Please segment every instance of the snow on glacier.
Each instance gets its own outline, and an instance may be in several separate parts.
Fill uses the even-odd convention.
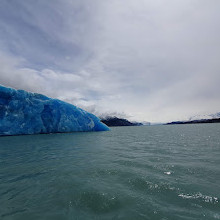
[[[73,132],[76,131],[105,131],[110,129],[106,125],[101,122],[99,118],[92,114],[87,112],[86,111],[68,103],[55,99],[49,98],[45,96],[40,94],[27,92],[23,90],[17,90],[10,88],[5,87],[0,85],[0,135],[15,135],[28,134],[51,133]]]

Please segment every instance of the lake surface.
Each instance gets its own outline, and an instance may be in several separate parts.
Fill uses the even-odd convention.
[[[40,135],[5,137],[0,137],[0,220],[61,220],[78,219],[82,220],[93,219],[121,219],[130,220],[147,219],[151,220],[158,219],[164,220],[173,219],[179,220],[184,219],[190,220],[197,219],[220,219],[220,124],[201,124],[195,125],[148,126],[138,127],[116,127],[107,132],[94,132]]]

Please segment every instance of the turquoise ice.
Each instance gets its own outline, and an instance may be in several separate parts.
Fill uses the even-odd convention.
[[[10,88],[5,87],[0,85],[0,135],[14,135],[29,134],[52,133],[74,132],[77,131],[105,131],[109,129],[105,124],[101,123],[99,118],[92,114],[87,112],[86,111],[68,103],[61,101],[57,99],[53,99],[40,94],[27,92],[23,90],[17,90]]]

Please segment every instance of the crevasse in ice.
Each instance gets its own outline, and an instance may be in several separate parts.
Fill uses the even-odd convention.
[[[94,115],[83,110],[75,106],[57,99],[52,99],[40,94],[27,92],[23,90],[17,90],[10,88],[5,87],[0,85],[0,135],[15,135],[28,134],[51,133],[71,132],[78,131],[104,131],[109,129],[105,124],[101,123],[99,118]]]

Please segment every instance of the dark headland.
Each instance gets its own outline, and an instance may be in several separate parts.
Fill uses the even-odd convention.
[[[105,124],[110,127],[119,126],[141,126],[144,124],[137,122],[131,122],[126,119],[115,117],[107,117],[103,119],[101,119],[101,122]]]

